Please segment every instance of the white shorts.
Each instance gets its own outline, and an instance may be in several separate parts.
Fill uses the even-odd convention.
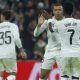
[[[0,59],[0,72],[4,71],[5,70],[9,73],[13,72],[17,72],[17,64],[15,59]]]
[[[58,63],[58,56],[60,53],[60,51],[54,51],[50,50],[52,51],[47,51],[44,56],[44,59],[43,59],[41,68],[44,69],[46,69],[51,70],[53,66],[57,61]]]
[[[61,75],[63,76],[64,75],[73,76],[80,77],[80,58],[75,57],[77,58],[71,57],[64,57],[63,59],[63,57],[59,60],[61,64],[59,65],[60,67]]]
[[[58,68],[60,71],[61,76],[66,75],[67,75],[71,76],[69,75],[73,76],[80,77],[80,58],[75,57],[77,58],[73,57],[63,57],[59,56],[61,55],[61,52],[59,51],[52,51],[54,52],[49,52],[45,53],[44,58],[42,62],[42,64],[41,68],[44,69],[51,70],[53,65],[56,63],[58,64]]]

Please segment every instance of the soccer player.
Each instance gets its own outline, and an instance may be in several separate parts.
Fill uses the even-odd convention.
[[[65,16],[66,18],[62,20],[55,23],[53,28],[53,32],[58,32],[59,34],[61,45],[61,52],[59,56],[63,58],[59,61],[61,61],[61,70],[62,68],[61,73],[62,78],[65,74],[67,78],[63,79],[64,80],[80,80],[79,76],[80,78],[80,20],[75,19],[71,17],[71,15],[73,11],[73,6],[70,2],[66,2],[65,4],[64,2],[64,10]]]
[[[52,27],[54,26],[55,22],[58,22],[56,21],[60,20],[64,18],[63,13],[63,8],[62,4],[58,3],[57,3],[53,5],[53,11],[54,17],[51,18],[53,19],[48,19],[48,20],[45,18],[49,16],[44,16],[48,13],[44,14],[45,12],[41,14],[40,18],[39,16],[38,24],[35,29],[34,31],[34,35],[35,37],[39,36],[45,29],[47,31],[48,43],[45,53],[41,68],[41,71],[40,80],[47,80],[48,75],[52,68],[53,64],[55,64],[56,61],[55,56],[57,56],[58,55],[60,50],[60,46],[59,41],[57,36],[59,35],[56,33],[52,33]]]
[[[1,11],[1,16],[0,31],[0,80],[2,80],[4,70],[5,70],[9,73],[9,77],[8,75],[7,80],[15,80],[15,77],[17,70],[16,55],[15,45],[19,48],[21,56],[23,57],[21,58],[26,58],[26,53],[23,51],[21,41],[19,37],[19,33],[18,26],[14,24],[9,21],[11,17],[11,12],[9,11],[3,11],[2,13]]]

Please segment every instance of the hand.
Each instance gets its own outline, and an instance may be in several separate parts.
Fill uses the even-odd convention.
[[[27,59],[27,53],[26,53],[23,51],[20,52],[22,58],[25,59]]]
[[[44,23],[45,19],[42,15],[43,14],[39,15],[38,20],[38,25],[40,25],[40,26]]]
[[[45,19],[49,19],[53,16],[51,15],[47,12],[48,11],[43,10],[42,11],[42,15]]]

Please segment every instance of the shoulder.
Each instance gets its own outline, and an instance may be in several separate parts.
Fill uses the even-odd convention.
[[[1,24],[0,22],[0,26],[8,26],[12,27],[13,26],[17,27],[17,25],[13,23],[9,22],[2,22]]]
[[[16,30],[18,29],[18,26],[15,24],[10,22],[10,25],[11,29]]]
[[[63,24],[69,22],[70,22],[71,19],[69,18],[65,18],[61,20],[56,22],[58,24]]]
[[[9,27],[10,28],[11,27],[9,23],[10,22],[2,22],[1,24],[0,22],[0,27]]]
[[[48,23],[51,22],[51,23],[55,23],[57,20],[53,17],[49,19],[48,18]]]
[[[80,23],[80,19],[76,19],[77,22]]]
[[[16,24],[9,22],[10,29],[14,32],[18,31],[18,26]]]
[[[80,27],[80,20],[79,19],[75,19],[77,20],[74,22],[76,22],[78,27]]]
[[[18,27],[16,24],[9,22],[10,25],[12,25],[12,27]]]
[[[53,19],[48,19],[47,21],[48,23],[53,21],[51,20]]]
[[[2,26],[6,25],[5,21],[4,23],[3,21],[1,24],[0,22],[0,26]]]

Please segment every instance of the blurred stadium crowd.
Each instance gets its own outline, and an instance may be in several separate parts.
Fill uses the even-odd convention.
[[[12,12],[11,22],[12,22],[18,25],[20,33],[20,35],[23,45],[24,50],[27,52],[28,56],[28,58],[26,59],[31,60],[42,60],[45,50],[47,43],[47,35],[45,30],[38,38],[34,37],[33,33],[35,28],[37,24],[38,14],[39,14],[41,9],[45,9],[46,10],[51,14],[52,14],[52,10],[51,5],[57,2],[58,1],[64,4],[65,1],[69,1],[73,3],[74,7],[74,11],[72,16],[76,18],[80,19],[80,0],[0,0],[0,11],[3,10],[11,10]],[[20,58],[21,60],[20,55],[17,56],[19,60]]]

